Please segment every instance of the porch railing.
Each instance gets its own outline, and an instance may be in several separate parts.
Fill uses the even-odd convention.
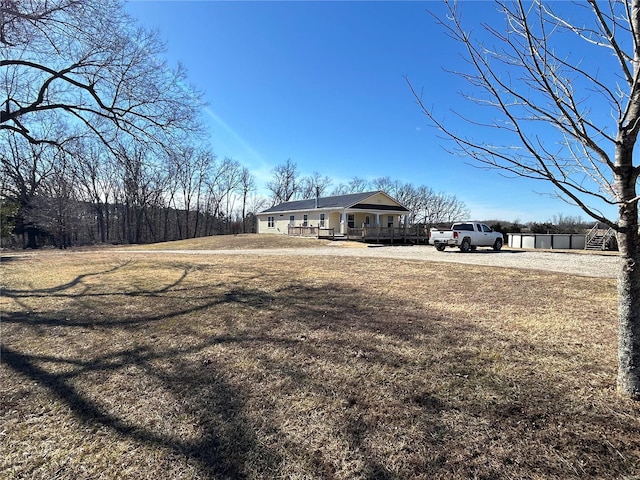
[[[298,226],[288,225],[288,235],[293,236],[323,237],[333,237],[335,234],[335,229],[315,226]]]
[[[348,228],[347,237],[350,239],[366,241],[404,239],[418,239],[427,240],[429,235],[428,229],[423,226],[392,227],[370,226],[363,226],[365,227]]]
[[[372,226],[362,226],[364,227],[347,228],[344,237],[350,240],[367,241],[410,240],[418,240],[424,242],[428,241],[429,231],[425,226],[390,227]],[[288,225],[288,235],[293,236],[315,237],[322,238],[331,238],[335,237],[335,229],[315,226],[300,226]]]

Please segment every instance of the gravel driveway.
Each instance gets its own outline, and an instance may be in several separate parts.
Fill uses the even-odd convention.
[[[327,247],[296,249],[222,250],[118,250],[124,253],[165,253],[207,255],[269,255],[302,256],[316,255],[327,256],[354,256],[370,258],[391,258],[417,260],[428,262],[448,262],[500,267],[541,270],[595,277],[616,278],[619,260],[617,256],[612,254],[558,252],[504,249],[498,253],[491,250],[480,249],[475,252],[462,253],[457,249],[448,249],[441,253],[431,246],[391,246],[343,247],[336,244]]]

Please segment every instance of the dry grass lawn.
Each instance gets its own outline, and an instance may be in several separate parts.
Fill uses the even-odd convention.
[[[359,242],[335,241],[305,237],[291,237],[280,235],[269,235],[239,234],[237,235],[223,235],[203,237],[186,240],[131,246],[126,248],[138,250],[167,250],[178,249],[201,250],[223,250],[285,248],[313,248],[331,246],[337,247],[366,248],[366,244]]]
[[[614,281],[548,273],[412,261],[310,256],[307,260],[261,255],[243,256],[131,255],[106,251],[76,254],[54,252],[2,259],[2,364],[0,370],[0,471],[5,479],[187,478],[210,479],[503,479],[640,478],[640,406],[615,396],[616,306]]]

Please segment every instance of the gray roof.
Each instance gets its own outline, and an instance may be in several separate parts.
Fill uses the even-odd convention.
[[[379,193],[385,193],[380,191],[372,191],[327,197],[318,197],[316,206],[316,198],[284,202],[274,206],[259,213],[271,213],[320,209],[363,208],[367,208],[381,210],[408,211],[404,206],[392,207],[383,205],[363,204],[359,204],[363,201]]]

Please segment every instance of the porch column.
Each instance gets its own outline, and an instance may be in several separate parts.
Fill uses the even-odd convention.
[[[376,213],[376,226],[379,227],[380,225],[380,214],[378,213]]]

